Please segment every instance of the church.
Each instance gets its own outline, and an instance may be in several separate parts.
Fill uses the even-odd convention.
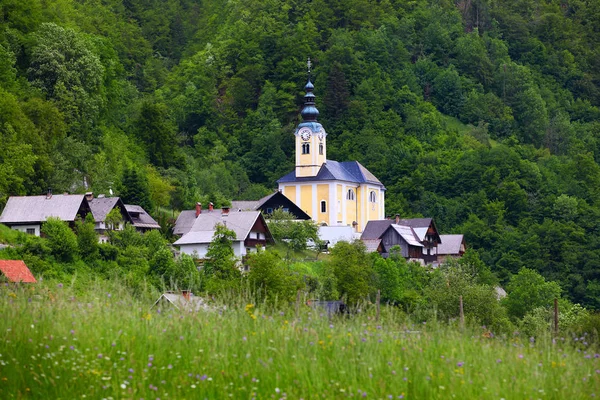
[[[385,187],[376,177],[357,161],[340,162],[327,159],[327,132],[317,120],[319,113],[315,105],[314,87],[310,77],[310,60],[309,63],[309,77],[305,88],[304,105],[301,114],[303,120],[297,127],[295,131],[295,170],[277,180],[279,190],[322,226],[348,226],[361,233],[369,220],[380,220],[385,218]]]

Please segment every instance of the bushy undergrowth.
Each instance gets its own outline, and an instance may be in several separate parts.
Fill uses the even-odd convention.
[[[560,336],[553,339],[546,335],[534,340],[515,333],[498,337],[476,324],[462,330],[453,325],[414,322],[396,307],[383,306],[377,322],[373,305],[363,305],[360,311],[350,315],[330,317],[322,310],[300,305],[297,315],[294,303],[256,303],[245,292],[226,298],[227,307],[221,302],[211,302],[211,310],[194,313],[183,312],[161,305],[151,308],[157,293],[146,291],[134,295],[118,281],[77,280],[60,284],[48,281],[34,286],[1,285],[0,293],[0,398],[173,398],[395,398],[445,399],[450,398],[547,398],[551,399],[584,398],[600,394],[600,356],[584,334],[580,337]]]
[[[12,247],[0,251],[0,258],[23,259],[38,279],[65,282],[93,279],[108,280],[116,279],[138,296],[142,296],[149,290],[190,290],[197,294],[220,298],[249,293],[259,301],[274,304],[294,302],[298,295],[311,300],[344,301],[348,308],[354,310],[364,303],[374,303],[379,295],[382,304],[391,306],[418,322],[439,321],[452,324],[460,319],[460,298],[462,298],[465,319],[484,326],[496,335],[507,334],[520,330],[531,336],[540,337],[552,330],[552,306],[554,298],[560,298],[560,326],[565,331],[580,333],[587,332],[595,342],[600,329],[600,317],[560,296],[562,290],[556,283],[547,281],[535,271],[525,268],[511,278],[507,286],[508,297],[498,299],[497,278],[471,249],[461,259],[449,261],[436,269],[409,262],[394,252],[385,260],[377,254],[368,254],[361,242],[349,243],[341,242],[331,249],[330,254],[318,261],[295,261],[277,251],[266,250],[248,256],[244,261],[250,271],[241,274],[239,261],[234,257],[230,240],[233,233],[224,227],[219,228],[219,239],[212,242],[203,265],[198,266],[193,258],[184,254],[177,255],[160,233],[156,231],[141,234],[129,225],[123,231],[109,231],[110,243],[98,244],[91,219],[77,223],[77,235],[60,221],[49,221],[43,226],[44,238],[21,234],[0,226],[0,241],[11,243]]]

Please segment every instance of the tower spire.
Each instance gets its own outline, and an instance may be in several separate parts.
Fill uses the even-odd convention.
[[[308,73],[308,81],[304,88],[306,93],[304,97],[304,107],[301,113],[304,122],[316,122],[319,112],[315,106],[315,95],[313,94],[314,86],[311,81],[311,71],[312,63],[309,56],[307,63]]]

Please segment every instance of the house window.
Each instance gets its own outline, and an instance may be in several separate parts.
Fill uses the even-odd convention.
[[[26,231],[26,233],[31,235],[35,235],[35,229],[33,228],[27,228]]]
[[[321,201],[321,211],[322,213],[326,213],[327,211],[327,206],[326,201],[322,200],[324,201]]]
[[[272,214],[273,212],[273,208],[267,208],[266,211],[267,214]]]
[[[310,144],[308,143],[303,143],[302,146],[302,154],[310,154]]]
[[[284,208],[281,209],[285,212],[289,212],[289,208],[284,207]]]
[[[377,197],[375,191],[371,191],[369,194],[369,201],[372,203],[376,203],[377,199]]]
[[[320,143],[319,146],[319,154],[322,155],[323,155],[324,147],[322,143]]]
[[[355,199],[355,193],[353,189],[348,189],[346,198],[348,199],[346,200],[350,200],[354,201]]]

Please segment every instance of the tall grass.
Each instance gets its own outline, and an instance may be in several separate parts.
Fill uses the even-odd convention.
[[[450,398],[515,399],[577,399],[600,395],[600,356],[585,343],[585,338],[545,339],[535,343],[516,334],[509,337],[494,337],[481,327],[458,328],[434,324],[412,324],[394,308],[383,308],[379,322],[369,305],[353,316],[329,318],[322,310],[301,306],[297,317],[295,306],[254,304],[243,296],[229,298],[227,305],[215,304],[212,312],[188,313],[162,307],[151,309],[155,294],[150,293],[134,298],[118,283],[91,281],[86,290],[78,289],[77,284],[44,283],[36,286],[1,286],[0,294],[0,398],[74,399],[79,398],[151,399],[218,398],[250,399],[255,398],[393,398],[446,399]]]

